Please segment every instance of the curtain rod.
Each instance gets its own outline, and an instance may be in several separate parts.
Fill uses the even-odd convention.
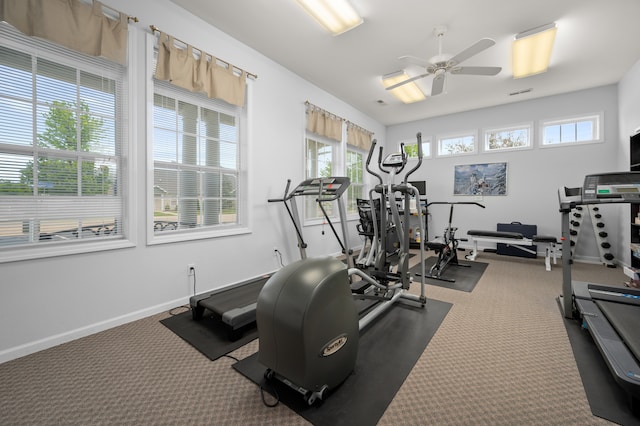
[[[311,107],[318,110],[335,117],[347,123],[347,125],[353,126],[371,135],[375,134],[375,132],[370,131],[352,122],[341,117],[311,103],[308,100],[304,102],[307,107]]]
[[[352,122],[348,121],[347,120],[347,125],[350,126],[355,127],[362,131],[371,135],[375,134],[374,133],[374,132],[368,130]]]
[[[137,17],[126,14],[116,9],[101,3],[101,6],[105,9],[107,9],[117,14],[124,14],[127,18],[128,21],[132,21],[136,23],[140,21]],[[81,0],[81,2],[88,5],[94,3],[90,0]]]
[[[244,70],[228,62],[216,57],[217,60],[225,64],[229,67],[232,67],[237,69],[243,72],[246,72],[248,77],[249,76],[253,78],[256,79],[259,77],[257,75]],[[151,32],[155,34],[155,32],[161,32],[161,30],[154,25],[149,25]],[[174,39],[175,40],[179,42],[188,46],[190,46],[191,45],[175,37],[173,37]],[[201,53],[207,53],[199,49],[192,46],[193,49],[197,50]],[[209,56],[211,56],[210,53]]]
[[[341,120],[342,121],[347,121],[347,120],[341,117],[322,108],[309,102],[310,101],[305,101],[305,105],[314,109],[322,112]]]

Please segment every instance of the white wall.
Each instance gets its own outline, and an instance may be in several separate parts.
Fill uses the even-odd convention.
[[[242,281],[277,269],[279,264],[273,254],[273,246],[283,251],[285,264],[298,257],[292,227],[281,205],[268,204],[266,199],[281,196],[288,177],[296,184],[304,177],[304,102],[308,101],[376,133],[379,140],[384,133],[384,126],[166,0],[104,0],[105,4],[139,18],[141,22],[130,26],[135,60],[130,65],[138,70],[134,85],[137,103],[132,106],[135,153],[135,215],[133,223],[137,245],[133,248],[0,264],[0,307],[3,320],[0,324],[0,362],[186,303],[193,290],[186,273],[187,263],[197,264],[197,293]],[[184,41],[258,75],[258,79],[251,84],[249,158],[251,233],[246,235],[151,246],[146,246],[146,133],[145,120],[146,106],[145,39],[151,24]],[[329,231],[322,235],[318,226],[305,230],[309,246],[309,255],[336,253],[340,248]],[[360,242],[353,224],[349,227],[352,231],[352,245]]]
[[[418,130],[426,136],[465,128],[490,126],[583,113],[605,111],[605,143],[575,148],[535,149],[519,152],[427,160],[414,179],[427,179],[429,199],[435,201],[452,201],[453,164],[505,161],[509,164],[509,196],[484,198],[485,209],[461,206],[453,219],[463,237],[469,228],[494,229],[497,222],[519,221],[538,224],[539,234],[559,235],[556,188],[561,185],[578,186],[586,173],[613,170],[619,163],[621,145],[618,138],[617,93],[614,86],[411,123],[386,129],[381,124],[181,9],[168,0],[104,0],[105,4],[140,18],[140,23],[130,26],[136,60],[131,65],[139,70],[135,85],[137,104],[133,106],[135,153],[135,248],[0,264],[0,310],[3,320],[0,324],[0,363],[20,356],[185,303],[193,292],[185,270],[188,263],[197,264],[197,292],[241,281],[277,269],[278,263],[272,252],[275,245],[285,254],[285,263],[297,259],[295,237],[288,219],[279,206],[267,204],[266,199],[281,196],[287,177],[298,183],[303,177],[304,101],[309,101],[374,132],[379,142],[413,139]],[[150,24],[259,76],[251,85],[249,166],[251,225],[251,234],[190,242],[146,246],[146,157],[145,96],[146,79],[144,66],[145,38]],[[319,226],[305,229],[311,255],[337,253],[338,247],[329,231],[322,237]],[[433,208],[434,229],[440,232],[444,228],[447,214],[442,207]],[[625,83],[636,93],[640,82],[638,65]],[[638,115],[635,107],[625,107],[625,121],[634,122]],[[351,223],[352,245],[360,242],[355,233],[355,223]]]
[[[435,146],[436,135],[476,129],[481,139],[482,129],[529,122],[534,124],[534,145],[532,149],[447,157],[434,157],[426,160],[414,179],[422,178],[427,181],[427,195],[429,201],[477,201],[486,206],[484,210],[478,207],[461,205],[454,208],[453,225],[459,228],[457,235],[464,238],[468,229],[496,230],[496,223],[508,223],[516,221],[526,224],[536,224],[538,234],[561,237],[557,190],[562,186],[576,187],[582,185],[585,174],[618,170],[618,139],[617,86],[611,85],[602,87],[495,107],[444,116],[388,127],[386,136],[387,144],[395,144],[399,141],[413,138],[416,132],[421,131],[424,138],[431,136]],[[540,148],[538,142],[540,120],[604,112],[604,143],[549,148]],[[508,162],[507,196],[487,196],[480,199],[469,196],[453,196],[454,165]],[[429,236],[442,235],[448,220],[448,206],[431,206]],[[593,244],[579,244],[575,257],[597,261],[598,255],[590,225],[587,221],[580,238]],[[615,205],[609,215],[605,210],[605,219],[614,215],[613,220],[606,222],[608,229],[617,222],[618,213]],[[437,107],[437,99],[427,101]],[[610,229],[610,233],[617,234],[619,229]],[[612,235],[612,241],[618,240],[620,236]],[[468,247],[470,243],[460,243]]]

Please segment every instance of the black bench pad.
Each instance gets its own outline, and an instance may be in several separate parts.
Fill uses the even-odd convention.
[[[553,236],[534,235],[531,239],[535,242],[550,243],[557,243],[557,239]]]
[[[496,231],[478,230],[470,230],[466,233],[471,236],[502,238],[509,239],[525,239],[521,233],[513,232]]]
[[[436,251],[444,249],[447,245],[447,244],[441,242],[433,241],[428,241],[424,244],[430,249]]]

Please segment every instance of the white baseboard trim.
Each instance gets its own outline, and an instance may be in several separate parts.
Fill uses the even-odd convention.
[[[189,303],[189,297],[185,297],[117,317],[59,334],[0,351],[0,364],[62,344],[106,330],[160,313],[171,309],[177,306],[185,305]]]

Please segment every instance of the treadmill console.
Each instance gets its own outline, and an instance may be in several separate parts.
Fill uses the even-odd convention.
[[[323,197],[330,197],[334,199],[339,198],[346,190],[350,184],[350,179],[347,177],[329,177],[325,178],[314,178],[308,179],[302,182],[292,191],[291,196],[300,196],[313,195]]]
[[[582,201],[586,203],[603,202],[640,203],[640,172],[616,172],[612,173],[607,173],[588,175],[585,178],[582,190]]]

